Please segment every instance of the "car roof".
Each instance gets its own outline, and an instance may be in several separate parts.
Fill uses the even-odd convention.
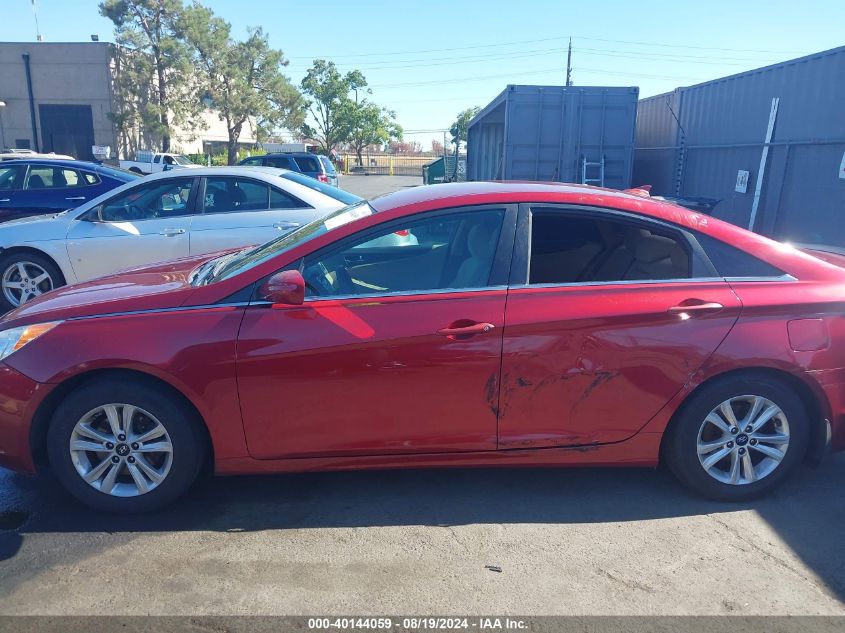
[[[36,157],[22,157],[3,161],[10,163],[32,165],[34,164],[63,167],[74,166],[80,168],[95,169],[101,165],[88,161],[81,161],[73,159],[42,158]]]
[[[573,198],[603,199],[608,198],[642,202],[644,198],[616,190],[583,185],[551,182],[511,181],[481,181],[477,182],[445,183],[408,188],[384,195],[371,201],[372,206],[379,211],[386,211],[401,207],[412,206],[422,203],[436,201],[435,206],[453,206],[457,201],[461,204],[483,204],[487,202],[532,201],[543,201],[551,197],[560,197],[562,201],[571,202]]]
[[[291,171],[285,169],[265,166],[245,165],[237,165],[233,166],[221,166],[190,168],[180,168],[163,171],[145,176],[146,181],[179,177],[216,176],[234,176],[243,175],[247,173],[253,173],[254,175],[279,177],[280,173]]]
[[[295,156],[306,157],[318,157],[319,155],[310,152],[298,151],[292,151],[288,152],[276,152],[268,153],[262,156],[272,157],[275,156]]]

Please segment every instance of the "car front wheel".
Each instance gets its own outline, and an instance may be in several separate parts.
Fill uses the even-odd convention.
[[[122,513],[131,513],[155,510],[172,501],[186,491],[197,477],[203,458],[203,441],[195,418],[184,404],[160,388],[149,384],[106,379],[85,385],[66,398],[55,411],[48,433],[47,445],[50,464],[67,490],[85,504],[100,510]]]
[[[36,253],[26,252],[12,252],[0,258],[0,309],[3,313],[11,310],[38,296],[55,288],[64,285],[65,281],[58,267],[48,258]]]
[[[808,416],[803,401],[787,383],[764,375],[738,375],[706,385],[694,394],[667,431],[664,456],[670,468],[680,481],[690,488],[710,498],[727,501],[742,501],[762,495],[779,485],[800,463],[807,449],[809,426]]]

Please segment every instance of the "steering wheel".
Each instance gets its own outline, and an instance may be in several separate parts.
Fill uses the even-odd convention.
[[[335,279],[334,284],[330,280],[330,271],[322,262],[318,262],[307,267],[303,272],[303,275],[306,285],[312,292],[318,296],[330,296],[340,294],[351,294],[355,292],[355,286],[349,273],[345,267],[339,267],[334,271]]]
[[[303,276],[306,286],[315,296],[329,296],[334,294],[334,289],[328,277],[329,272],[323,263],[319,262],[306,267],[303,271]]]

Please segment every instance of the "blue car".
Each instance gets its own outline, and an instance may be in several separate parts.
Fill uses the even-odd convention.
[[[293,171],[297,171],[320,181],[338,187],[338,175],[330,160],[326,157],[308,152],[285,152],[283,153],[273,153],[245,158],[237,164],[241,166],[263,166],[286,169]]]
[[[36,215],[60,212],[75,207],[108,191],[138,178],[137,174],[90,162],[54,159],[17,159],[0,162],[0,222]]]

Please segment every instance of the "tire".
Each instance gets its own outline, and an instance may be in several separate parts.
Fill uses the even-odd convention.
[[[83,386],[69,395],[57,408],[52,418],[47,435],[47,449],[50,464],[58,479],[73,496],[90,507],[107,512],[126,514],[145,512],[160,509],[186,492],[196,479],[205,458],[205,441],[195,414],[183,403],[165,391],[147,383],[106,378]],[[126,416],[130,419],[129,435],[122,442],[108,421],[109,407],[124,431]],[[100,451],[72,450],[72,446],[84,448],[102,446]],[[85,471],[93,477],[93,483],[86,482],[83,478]],[[117,473],[107,482],[114,468],[117,459]],[[170,450],[155,450],[168,445]],[[156,423],[165,429],[163,435]],[[94,472],[100,465],[102,472]],[[141,444],[131,441],[138,438]],[[105,443],[110,438],[117,441]]]
[[[129,170],[129,171],[134,173],[143,175],[143,171],[140,169],[136,167],[131,167]]]
[[[5,313],[21,305],[20,297],[25,297],[23,303],[35,296],[34,292],[42,293],[65,285],[65,279],[59,267],[47,256],[31,251],[13,251],[0,256],[0,311]],[[35,281],[41,273],[46,273],[49,277],[36,285],[30,286],[25,289],[11,286],[7,288],[7,284],[16,284],[25,281]],[[27,276],[23,278],[18,265],[22,266]],[[18,299],[17,303],[11,299]]]
[[[711,499],[722,501],[745,501],[767,494],[790,476],[802,460],[807,450],[809,435],[809,420],[803,400],[786,382],[766,375],[750,373],[727,377],[704,386],[693,394],[678,413],[668,429],[663,448],[663,457],[673,474],[687,487]],[[755,403],[760,403],[750,433],[746,433],[749,419],[755,416]],[[771,405],[780,410],[763,421],[772,412]],[[734,427],[729,420],[731,412],[737,423]]]

